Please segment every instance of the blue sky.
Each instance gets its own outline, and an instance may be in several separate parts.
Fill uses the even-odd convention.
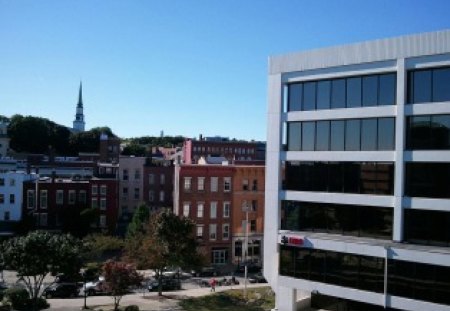
[[[379,0],[375,1],[299,0],[294,1],[272,0],[175,0],[168,1],[62,0],[0,0],[0,114],[8,116],[15,114],[41,116],[70,127],[74,118],[80,78],[82,80],[87,128],[108,126],[121,137],[158,135],[162,129],[166,135],[181,135],[190,137],[219,135],[233,138],[266,140],[267,76],[267,56],[362,41],[450,28],[450,1]]]

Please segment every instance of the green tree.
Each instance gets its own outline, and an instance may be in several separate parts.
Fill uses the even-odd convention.
[[[36,310],[38,300],[45,276],[49,274],[56,275],[59,273],[63,273],[67,275],[74,275],[78,274],[82,264],[82,260],[81,256],[84,248],[82,242],[69,235],[57,235],[42,231],[34,231],[25,236],[13,238],[3,243],[1,251],[5,265],[8,268],[16,271],[18,276],[22,279],[28,291],[33,302],[33,310]]]
[[[194,233],[194,224],[190,219],[183,217],[179,217],[168,211],[163,211],[151,216],[149,224],[145,228],[145,232],[136,235],[134,239],[127,239],[125,247],[126,259],[134,263],[140,268],[151,269],[155,270],[155,276],[159,283],[159,295],[162,295],[162,284],[161,279],[164,268],[168,266],[180,266],[181,268],[197,266],[201,262],[202,258],[197,249],[197,242]]]
[[[101,134],[106,134],[110,137],[116,137],[109,127],[97,127],[85,132],[73,133],[70,137],[69,144],[71,150],[73,154],[77,154],[80,152],[98,152],[99,148]]]
[[[10,147],[17,152],[46,153],[51,148],[58,154],[67,154],[70,152],[69,147],[69,138],[71,134],[69,129],[56,123],[44,118],[29,116],[15,115],[11,117],[8,127],[8,135],[11,139],[10,143]]]
[[[133,217],[130,223],[128,224],[126,236],[128,238],[133,238],[137,235],[145,232],[145,226],[149,223],[150,217],[150,212],[149,207],[144,204],[140,204],[136,209],[133,215]]]
[[[111,294],[114,300],[114,311],[119,310],[119,305],[122,298],[129,290],[130,286],[137,286],[141,284],[142,278],[137,272],[134,266],[133,266],[128,263],[116,261],[107,261],[103,267],[104,276],[107,289]]]
[[[127,155],[142,156],[146,156],[147,154],[146,147],[142,145],[135,143],[131,143],[124,147],[123,152],[122,150],[122,155]]]
[[[84,257],[87,261],[91,261],[102,262],[108,259],[120,257],[122,253],[124,246],[124,241],[120,238],[113,236],[97,233],[95,234],[91,234],[85,237],[83,241],[87,247],[85,252]]]

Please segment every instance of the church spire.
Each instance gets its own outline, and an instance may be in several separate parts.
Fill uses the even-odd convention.
[[[78,100],[77,108],[83,108],[82,92],[82,82],[80,81],[79,91],[79,95]]]
[[[85,128],[85,124],[84,117],[83,109],[82,90],[82,83],[80,80],[79,92],[78,103],[77,103],[75,119],[73,122],[73,131],[78,132],[84,132]]]

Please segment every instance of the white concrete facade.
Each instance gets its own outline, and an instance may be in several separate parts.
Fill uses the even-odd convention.
[[[327,295],[405,310],[450,310],[450,306],[389,295],[338,286],[279,275],[279,247],[282,236],[301,237],[305,242],[303,247],[347,253],[446,266],[450,266],[450,249],[445,247],[434,247],[403,244],[404,209],[413,209],[450,211],[450,199],[412,198],[404,196],[405,162],[450,162],[450,151],[405,151],[406,117],[416,115],[450,114],[450,102],[407,104],[407,72],[412,69],[450,66],[450,30],[442,31],[380,40],[273,57],[269,58],[268,101],[268,130],[267,137],[264,260],[264,273],[272,288],[277,293],[276,310],[292,311],[297,309],[296,298],[305,292],[318,292]],[[393,237],[390,241],[306,232],[280,231],[281,200],[286,200],[389,207],[393,207]],[[383,195],[289,191],[282,190],[282,162],[287,161],[366,161],[394,163],[394,195]],[[285,122],[296,121],[333,120],[372,117],[395,117],[395,151],[283,151],[283,130]],[[388,72],[397,74],[396,95],[396,105],[386,106],[288,112],[284,109],[288,83],[319,80]]]
[[[33,174],[27,174],[23,172],[8,172],[6,173],[0,173],[0,194],[3,198],[0,202],[0,221],[11,221],[16,222],[22,220],[23,187],[23,182],[26,181],[35,179],[39,175]]]

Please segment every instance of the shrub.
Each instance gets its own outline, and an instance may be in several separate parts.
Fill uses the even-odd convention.
[[[25,288],[17,287],[13,287],[6,290],[5,289],[4,296],[5,300],[11,305],[13,309],[21,310],[25,310],[27,307],[27,301],[29,300],[29,296],[28,292]]]
[[[125,307],[124,311],[139,311],[139,307],[136,305],[132,305]]]

